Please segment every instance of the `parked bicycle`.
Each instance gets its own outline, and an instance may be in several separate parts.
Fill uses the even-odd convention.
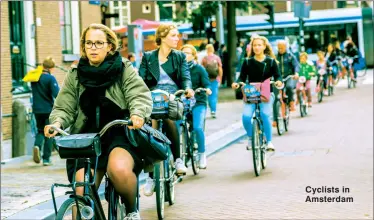
[[[165,215],[164,211],[165,205],[164,203],[167,202],[172,206],[175,202],[175,184],[182,180],[183,176],[177,176],[174,161],[173,155],[169,147],[168,150],[168,158],[160,163],[155,164],[153,173],[155,181],[156,204],[158,219],[164,219]],[[185,90],[178,90],[175,94],[170,94],[165,91],[161,90],[152,90],[153,108],[151,118],[156,120],[158,125],[158,130],[163,133],[163,119],[169,118],[169,105],[171,100],[180,99],[181,95],[186,93]]]
[[[192,109],[195,103],[191,99],[183,98],[182,100],[184,104],[184,112],[183,117],[180,128],[181,142],[181,152],[182,158],[187,168],[190,161],[191,165],[194,175],[198,175],[200,170],[199,165],[198,146],[196,140],[196,136],[193,128],[192,113]],[[208,91],[204,88],[199,88],[195,90],[195,94]],[[204,124],[205,126],[205,121]]]
[[[114,126],[131,126],[132,122],[128,120],[114,120],[105,125],[99,133],[79,134],[70,134],[54,126],[48,132],[52,134],[54,130],[64,136],[69,136],[69,141],[60,136],[61,137],[55,137],[56,143],[59,147],[59,151],[61,159],[76,159],[76,168],[77,166],[78,159],[84,159],[84,182],[77,182],[75,179],[76,169],[74,171],[72,183],[70,184],[62,184],[56,183],[52,185],[51,190],[54,208],[56,216],[55,220],[68,219],[96,219],[103,220],[107,219],[111,220],[122,219],[127,215],[125,206],[121,203],[121,198],[115,189],[110,179],[106,173],[105,176],[106,185],[105,190],[105,197],[108,203],[108,218],[106,218],[102,204],[95,185],[98,158],[101,154],[100,139],[108,129]],[[58,211],[54,191],[54,187],[65,187],[72,188],[72,191],[68,191],[64,194],[69,195],[70,198],[63,202]],[[93,174],[91,172],[91,157],[96,157],[96,161]],[[84,187],[84,191],[83,196],[77,195],[76,190],[77,187]],[[137,202],[137,208],[139,211],[139,185],[138,183]]]

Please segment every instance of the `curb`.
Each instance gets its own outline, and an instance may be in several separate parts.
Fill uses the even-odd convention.
[[[232,128],[236,128],[221,136],[221,132],[217,132],[219,135],[211,135],[206,139],[210,139],[206,147],[207,149],[207,157],[210,157],[219,152],[225,149],[234,143],[240,140],[247,135],[244,129],[236,123],[237,124],[233,124]],[[51,220],[55,219],[55,214],[52,199],[21,211],[5,219],[31,219],[30,215],[34,217],[32,219],[36,219]],[[58,209],[64,201],[69,197],[64,195],[56,198],[56,204]],[[105,183],[100,185],[98,192],[101,200],[104,200]],[[146,179],[147,175],[142,172],[139,177],[139,183],[140,187],[144,184]],[[214,137],[217,136],[217,139]]]

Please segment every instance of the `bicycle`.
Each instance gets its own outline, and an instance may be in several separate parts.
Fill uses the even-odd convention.
[[[174,163],[174,159],[172,154],[170,148],[168,148],[168,158],[161,162],[154,165],[154,177],[155,181],[156,203],[156,207],[157,211],[158,219],[164,219],[164,214],[165,202],[168,202],[172,206],[175,202],[175,184],[182,180],[183,176],[176,176],[176,171]],[[163,119],[168,118],[168,109],[170,97],[170,94],[164,91],[160,90],[155,90],[151,92],[153,101],[153,108],[151,118],[157,121],[158,125],[158,130],[163,133],[162,126],[163,128]],[[179,90],[173,94],[176,98],[186,92],[183,90]]]
[[[352,88],[356,88],[356,79],[354,77],[354,69],[353,67],[354,59],[358,57],[357,55],[351,58],[349,57],[347,58],[348,60],[348,70],[347,70],[348,72],[347,77],[348,85],[348,89]]]
[[[324,75],[327,73],[325,69],[321,69],[319,70],[318,71],[318,76],[316,77],[319,77],[319,81],[317,85],[317,86],[316,90],[317,88],[318,94],[317,92],[318,102],[321,103],[323,101],[324,91],[325,86]]]
[[[255,87],[260,84],[261,89],[261,83],[252,83],[248,84],[241,82],[239,82],[246,96],[248,103],[255,104],[255,112],[253,116],[252,131],[252,144],[251,142],[252,147],[251,151],[252,151],[253,162],[255,174],[257,176],[259,176],[261,172],[261,169],[265,169],[267,165],[267,154],[266,156],[267,148],[267,141],[262,120],[260,114],[261,92]],[[271,81],[271,84],[275,83]]]
[[[298,96],[300,110],[300,114],[302,118],[303,117],[307,116],[308,112],[307,99],[306,89],[307,91],[306,84],[306,77],[304,76],[300,76],[299,79],[299,83],[303,85],[299,88],[300,92]]]
[[[286,94],[286,88],[283,83],[282,87],[276,87],[279,91],[274,104],[275,117],[278,135],[282,136],[281,135],[288,131],[289,122],[290,116],[290,109],[289,104],[288,97]],[[290,75],[283,79],[282,80],[284,84],[289,79],[294,77],[294,75]]]
[[[180,128],[181,140],[181,149],[182,159],[188,168],[188,163],[191,159],[191,164],[194,175],[198,175],[200,170],[198,156],[198,146],[196,142],[196,137],[193,128],[192,113],[192,109],[195,103],[190,100],[192,99],[182,99],[184,104],[184,115],[181,124]],[[195,93],[205,92],[208,91],[204,88],[199,88],[195,90]],[[205,121],[204,124],[205,126]]]
[[[73,179],[71,184],[64,184],[54,183],[51,188],[52,198],[56,217],[55,220],[66,219],[97,219],[104,220],[106,219],[101,201],[95,186],[96,175],[98,159],[101,153],[100,142],[100,137],[102,137],[108,129],[116,125],[127,126],[133,125],[130,120],[114,120],[104,126],[99,133],[81,134],[70,134],[57,127],[53,126],[48,133],[53,133],[54,130],[64,136],[69,135],[70,139],[76,141],[73,143],[61,142],[65,148],[75,152],[74,154],[62,154],[60,150],[60,157],[63,159],[76,159],[75,167],[73,175]],[[105,197],[108,202],[108,219],[111,220],[122,219],[127,215],[125,206],[120,201],[120,196],[115,190],[111,181],[107,174],[105,174],[105,180],[106,184],[105,191]],[[70,198],[63,202],[63,203],[57,211],[57,207],[54,192],[54,187],[63,187],[72,188],[72,191],[68,191],[64,194],[69,196]],[[78,160],[77,159],[84,159],[84,182],[76,182],[75,177]],[[96,157],[96,162],[94,166],[94,174],[91,173],[91,162],[90,157],[94,156]],[[82,196],[76,194],[76,187],[84,187],[84,192]],[[136,202],[137,208],[139,211],[139,182],[138,180]],[[96,146],[95,147],[82,149],[82,146],[86,146],[88,142]],[[56,143],[59,143],[59,137],[55,137]]]
[[[333,67],[329,67],[328,70],[328,96],[332,96],[334,93],[334,87],[333,72]]]

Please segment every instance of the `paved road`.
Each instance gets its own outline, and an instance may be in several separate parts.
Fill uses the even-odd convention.
[[[166,219],[279,219],[284,218],[291,219],[373,219],[373,88],[371,84],[360,85],[357,89],[349,90],[343,87],[338,88],[335,96],[326,98],[324,102],[320,104],[315,103],[308,118],[300,118],[298,112],[293,116],[289,133],[281,137],[275,135],[274,142],[277,148],[276,154],[270,155],[267,168],[259,178],[254,176],[251,154],[245,150],[246,140],[242,140],[221,152],[209,158],[208,169],[197,176],[189,176],[176,187],[176,204],[170,207],[166,204]],[[141,215],[143,219],[156,219],[155,197],[143,197],[141,199]],[[331,202],[318,203],[306,202],[307,196],[314,197],[336,197],[353,198],[353,203]],[[323,188],[327,190],[332,187],[337,188],[340,192],[330,193],[306,193],[313,188]],[[343,187],[350,190],[343,193]]]

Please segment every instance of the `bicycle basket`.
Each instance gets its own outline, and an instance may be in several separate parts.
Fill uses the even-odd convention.
[[[100,135],[97,133],[89,133],[85,134],[76,134],[65,136],[60,136],[55,138],[59,153],[61,159],[71,159],[86,158],[97,157],[101,155],[101,148]]]
[[[255,86],[251,85],[246,85],[242,87],[243,98],[244,102],[253,104],[254,103],[260,103],[261,101],[261,93]]]

